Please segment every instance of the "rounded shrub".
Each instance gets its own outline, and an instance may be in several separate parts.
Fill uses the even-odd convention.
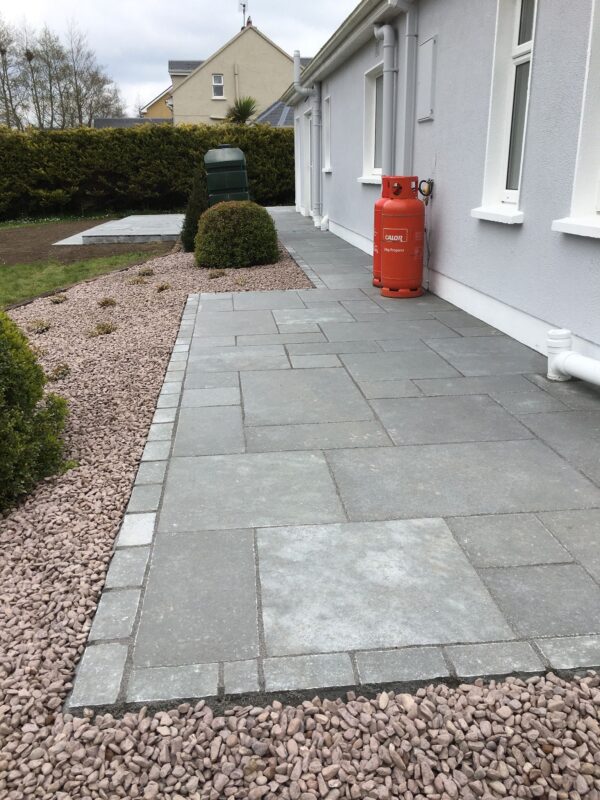
[[[0,512],[9,508],[22,496],[31,490],[37,481],[61,470],[64,464],[62,435],[67,415],[67,405],[64,399],[52,394],[44,395],[45,376],[32,351],[25,336],[5,313],[0,312]]]
[[[199,266],[211,268],[245,267],[273,263],[278,260],[278,249],[275,225],[266,209],[251,201],[229,201],[219,203],[206,211],[200,218],[195,249],[196,260]]]

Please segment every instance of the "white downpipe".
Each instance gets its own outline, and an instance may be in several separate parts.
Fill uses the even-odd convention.
[[[383,129],[382,136],[382,175],[394,175],[394,136],[395,104],[396,48],[396,42],[394,28],[387,24],[375,27],[374,34],[377,39],[383,41],[383,114],[382,125]]]
[[[320,227],[322,218],[322,203],[321,140],[322,114],[321,107],[321,83],[316,83],[310,88],[302,87],[301,82],[301,73],[300,50],[294,50],[294,88],[297,94],[311,98],[312,151],[311,156],[312,163],[311,184],[311,209],[315,227]]]
[[[600,386],[600,361],[587,357],[575,352],[571,348],[571,331],[564,329],[555,329],[548,332],[547,342],[548,362],[548,370],[547,375],[548,379],[556,381],[568,381],[572,376]]]

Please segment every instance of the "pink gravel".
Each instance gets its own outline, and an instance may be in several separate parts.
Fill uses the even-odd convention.
[[[203,702],[153,714],[144,709],[117,719],[109,715],[74,717],[61,711],[95,611],[114,540],[130,491],[187,292],[306,287],[311,284],[289,257],[277,266],[232,271],[213,281],[193,266],[193,257],[178,252],[145,264],[155,271],[146,284],[129,285],[137,267],[68,289],[68,301],[56,306],[44,298],[10,313],[22,327],[41,317],[52,325],[46,333],[32,336],[47,372],[66,363],[71,372],[51,387],[68,398],[72,409],[67,433],[69,454],[80,466],[45,482],[18,508],[0,520],[0,680],[0,799],[128,798],[290,798],[294,800],[403,797],[407,800],[510,797],[573,800],[600,798],[600,677],[594,674],[568,681],[553,675],[520,680],[422,688],[415,695],[382,693],[375,698],[314,699],[292,707],[275,701],[264,707],[233,707],[219,716]],[[90,339],[87,333],[100,322],[113,322],[116,331]],[[118,305],[101,310],[97,304],[102,297],[114,297]],[[170,290],[156,292],[159,283],[170,283]]]

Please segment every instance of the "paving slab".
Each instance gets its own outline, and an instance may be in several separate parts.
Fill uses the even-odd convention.
[[[102,594],[92,625],[89,636],[89,641],[120,639],[128,638],[133,630],[134,623],[140,597],[140,589],[116,589]]]
[[[190,375],[196,371],[205,372],[224,372],[258,370],[281,370],[290,369],[290,364],[283,346],[277,345],[262,345],[231,348],[220,348],[212,350],[200,351],[191,350],[188,362],[188,370]]]
[[[458,677],[469,679],[489,675],[500,675],[541,672],[545,667],[529,642],[502,642],[498,643],[473,644],[445,647],[445,653],[452,663]]]
[[[259,371],[243,373],[241,377],[246,425],[285,425],[292,424],[341,422],[373,419],[373,414],[369,406],[346,372],[337,368],[317,369],[293,370],[279,374],[277,381],[273,381],[271,373]]]
[[[484,580],[507,617],[519,635],[530,637],[547,637],[600,633],[600,588],[578,564],[556,565],[528,566],[486,570],[483,574]]]
[[[142,586],[149,557],[150,551],[150,546],[145,547],[133,547],[125,549],[116,550],[113,554],[107,575],[105,585],[106,588],[116,588],[135,587]]]
[[[343,422],[289,425],[278,425],[251,427],[246,428],[247,452],[271,452],[280,451],[348,448],[390,446],[392,443],[383,427],[377,421],[357,421],[355,422]]]
[[[406,337],[414,340],[416,338],[429,339],[435,337],[459,337],[456,333],[435,319],[397,320],[394,316],[377,317],[376,321],[364,322],[345,323],[341,322],[322,323],[321,328],[329,341],[355,341],[392,339],[396,340]]]
[[[572,561],[573,557],[533,514],[502,514],[451,518],[446,521],[461,546],[475,567],[498,567],[531,565],[543,563],[562,563]]]
[[[426,343],[465,376],[477,376],[524,373],[545,371],[548,359],[507,336],[492,336],[490,337],[462,337],[451,340],[428,339]]]
[[[245,446],[241,409],[236,406],[212,406],[214,407],[181,408],[173,452],[174,456],[202,456],[207,455],[240,453],[244,452]]]
[[[405,352],[395,352],[364,354],[341,354],[339,358],[356,381],[369,381],[429,377],[458,375],[457,371],[435,353],[429,350],[412,350]]]
[[[216,696],[218,692],[218,664],[209,664],[187,665],[176,667],[159,667],[144,669],[137,668],[133,670],[128,683],[126,693],[127,701],[136,703],[192,699],[197,697]]]
[[[232,387],[189,388],[184,390],[182,395],[181,406],[182,409],[189,408],[212,407],[217,406],[232,406],[239,405],[241,401],[240,396],[240,391],[238,386]]]
[[[397,447],[373,449],[336,450],[328,453],[327,457],[350,519],[364,520],[501,513],[531,512],[593,506],[600,504],[600,491],[542,443],[534,440],[505,442],[489,442]]]
[[[269,310],[282,309],[290,309],[305,308],[304,304],[296,291],[288,290],[290,291],[264,291],[242,292],[233,295],[233,307],[236,311],[243,310],[256,310],[265,309]]]
[[[77,670],[73,691],[69,699],[69,707],[74,708],[101,706],[116,703],[119,693],[128,652],[127,644],[117,643],[103,643],[87,647]]]
[[[320,452],[287,452],[283,453],[255,453],[235,455],[217,455],[193,459],[174,457],[167,475],[165,495],[159,521],[159,531],[195,531],[253,527],[295,523],[328,522],[344,519],[344,514],[325,460]]]
[[[563,546],[575,557],[596,580],[600,581],[600,509],[591,509],[578,511],[542,513],[538,515],[543,524],[549,529]]]
[[[240,661],[228,662],[224,664],[224,693],[227,695],[236,695],[253,693],[257,693],[260,689],[258,671],[258,660]]]
[[[253,540],[251,531],[220,531],[172,537],[159,537],[155,545],[145,593],[143,611],[133,651],[133,662],[136,667],[162,667],[212,663],[224,660],[240,660],[255,657],[259,652]],[[235,591],[228,592],[227,601],[223,603],[223,587],[235,586]]]
[[[442,520],[420,520],[278,528],[258,531],[257,538],[266,649],[269,655],[277,655],[407,646],[447,642],[513,638],[514,634],[503,618],[479,577],[462,552]]]
[[[357,652],[355,657],[361,683],[377,685],[392,683],[401,683],[448,678],[450,673],[441,648],[437,647],[413,647],[397,649],[376,651]]]
[[[349,654],[345,653],[335,653],[283,658],[267,658],[264,662],[265,685],[266,691],[297,690],[311,689],[319,687],[339,687],[350,686],[356,683]]]
[[[543,639],[538,639],[536,643],[551,668],[569,670],[584,666],[590,667],[600,667],[600,636],[580,636],[578,637],[567,637]]]
[[[493,392],[512,393],[528,393],[537,394],[536,387],[525,377],[521,375],[496,376],[491,376],[447,378],[449,379],[432,379],[416,380],[415,382],[423,394],[430,396],[485,394]]]
[[[250,310],[227,314],[210,311],[201,311],[197,319],[195,330],[195,336],[226,336],[246,334],[266,334],[278,332],[272,313],[267,310]]]
[[[184,218],[184,214],[150,214],[148,215],[131,215],[118,220],[112,220],[83,231],[75,236],[55,243],[56,245],[79,244],[85,245],[111,243],[134,243],[164,241],[175,241],[179,238]]]
[[[398,399],[375,399],[370,403],[396,445],[415,444],[508,440],[531,438],[532,434],[494,401],[485,395],[470,396],[406,398]]]
[[[597,483],[600,483],[600,406],[597,411],[577,410],[554,413],[528,414],[526,420],[526,424],[536,435]]]

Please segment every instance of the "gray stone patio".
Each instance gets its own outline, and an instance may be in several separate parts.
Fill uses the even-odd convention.
[[[371,285],[369,257],[289,210],[273,210],[281,238],[316,284],[315,290],[189,296],[133,492],[69,704],[71,708],[167,703],[201,697],[236,698],[346,687],[412,686],[423,680],[468,678],[600,665],[600,454],[600,392],[582,383],[552,384],[543,377],[546,359],[433,295],[402,301],[383,299]]]

